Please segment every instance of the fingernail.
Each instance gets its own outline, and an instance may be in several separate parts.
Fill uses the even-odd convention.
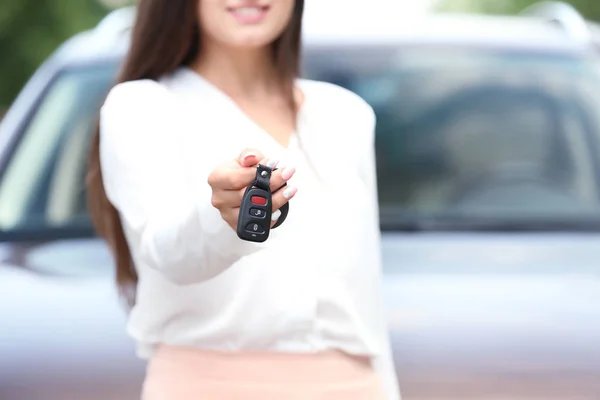
[[[274,168],[278,163],[278,161],[276,160],[268,160],[266,166],[270,168]]]
[[[274,221],[278,220],[279,216],[280,218],[281,212],[280,210],[276,210],[276,211],[272,213],[271,220]]]
[[[248,152],[250,153],[246,153],[243,157],[244,162],[245,161],[249,158],[252,157],[256,157],[257,155],[256,153]]]
[[[293,196],[294,196],[297,191],[297,189],[292,187],[289,187],[285,189],[283,193],[284,198],[289,199]]]
[[[296,170],[292,167],[286,167],[282,173],[282,178],[286,181],[288,181],[294,174]]]

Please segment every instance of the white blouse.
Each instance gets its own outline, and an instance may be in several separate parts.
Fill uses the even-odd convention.
[[[296,82],[306,98],[298,116],[297,131],[285,149],[246,115],[226,94],[189,68],[182,68],[158,81],[142,80],[119,84],[111,90],[101,110],[100,154],[105,189],[110,202],[119,210],[126,235],[139,276],[137,298],[128,323],[128,332],[138,343],[138,355],[147,359],[156,344],[195,346],[206,349],[305,352],[338,349],[352,354],[369,356],[385,380],[390,400],[400,399],[382,301],[379,221],[374,156],[375,113],[365,101],[348,90],[327,83],[300,79]],[[217,164],[237,157],[244,148],[257,148],[269,159],[279,160],[279,166],[295,166],[297,171],[288,184],[298,188],[285,223],[271,231],[270,239],[261,244],[242,241],[211,204],[211,190],[206,178]]]

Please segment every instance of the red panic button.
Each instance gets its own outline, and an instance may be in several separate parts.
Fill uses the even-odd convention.
[[[251,201],[253,204],[262,205],[266,205],[267,203],[267,199],[263,197],[259,196],[253,196],[251,197]]]

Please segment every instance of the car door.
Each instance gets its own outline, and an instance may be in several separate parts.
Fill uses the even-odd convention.
[[[85,207],[85,170],[88,145],[99,105],[114,76],[114,65],[100,64],[65,68],[53,78],[21,131],[17,132],[0,176],[0,326],[0,397],[4,400],[70,400],[119,398],[138,398],[144,365],[135,356],[132,342],[124,335],[125,309],[119,302],[113,281],[112,261],[106,247],[95,237]]]

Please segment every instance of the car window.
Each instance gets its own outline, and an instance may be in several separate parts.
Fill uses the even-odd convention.
[[[379,47],[343,49],[312,49],[306,53],[305,74],[307,78],[328,81],[356,92],[374,107],[377,117],[376,148],[381,221],[385,229],[407,229],[430,227],[441,221],[452,227],[467,226],[475,221],[485,220],[511,222],[525,229],[535,222],[598,220],[597,215],[600,208],[598,142],[600,108],[598,66],[592,61],[533,53],[523,54],[497,50],[439,48],[399,49]],[[28,124],[0,181],[0,230],[45,228],[90,224],[85,205],[85,166],[89,141],[101,102],[116,73],[117,66],[111,63],[72,68],[60,74],[50,86]]]
[[[18,229],[26,230],[75,226],[89,223],[85,205],[84,182],[88,144],[97,118],[97,112],[108,87],[114,78],[115,70],[114,66],[88,66],[69,69],[58,75],[50,85],[26,127],[2,175],[0,182],[0,230],[7,231]]]
[[[306,74],[318,79],[332,81],[357,93],[374,107],[378,120],[376,146],[380,205],[383,225],[392,228],[414,228],[420,221],[422,226],[470,224],[485,221],[527,225],[557,221],[599,220],[597,216],[600,209],[597,147],[600,109],[598,65],[593,61],[541,53],[515,53],[504,50],[429,48],[416,49],[352,49],[332,56],[326,52],[315,51],[305,67]]]

